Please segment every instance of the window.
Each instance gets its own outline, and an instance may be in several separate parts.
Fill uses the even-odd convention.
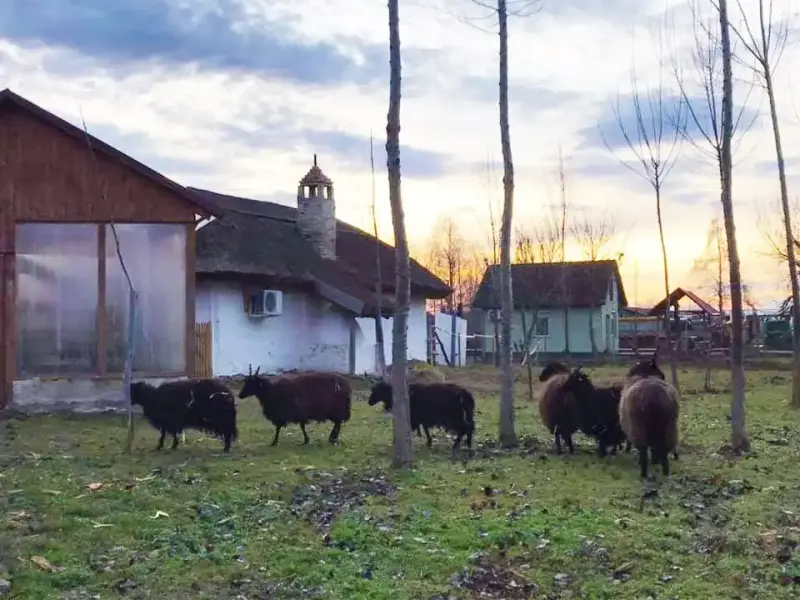
[[[541,336],[549,336],[549,316],[545,316],[543,317],[538,317],[536,323],[535,331],[534,335]]]
[[[98,227],[91,224],[43,224],[19,224],[16,228],[17,340],[17,361],[19,375],[53,375],[96,372],[97,367],[97,308],[99,291],[98,278]]]
[[[134,371],[148,373],[179,373],[186,369],[186,297],[185,293],[186,265],[186,227],[180,224],[120,224],[115,226],[125,264],[137,295]],[[105,311],[106,327],[106,361],[108,370],[119,371],[123,368],[125,356],[125,334],[128,315],[128,283],[117,256],[114,235],[110,225],[106,225],[106,304]]]
[[[110,225],[78,224],[25,223],[16,226],[17,371],[22,377],[120,373],[124,365],[128,304],[128,284],[117,257],[114,236]],[[186,370],[186,224],[117,224],[116,228],[126,266],[138,295],[135,335],[134,372],[150,374],[179,374]],[[101,273],[105,273],[105,307],[98,313]],[[100,252],[101,232],[105,233],[105,253]],[[103,339],[98,339],[98,331],[104,331]]]

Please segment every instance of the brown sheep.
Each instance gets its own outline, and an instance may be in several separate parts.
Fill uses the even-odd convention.
[[[555,437],[556,448],[558,455],[562,453],[561,440],[565,442],[570,453],[574,453],[574,448],[571,436],[579,429],[578,407],[574,395],[563,390],[564,385],[569,377],[569,373],[556,373],[549,376],[539,388],[537,392],[539,412],[543,423]]]
[[[623,389],[619,409],[620,424],[627,437],[638,452],[641,478],[646,478],[648,471],[648,449],[651,453],[653,464],[661,464],[664,476],[669,476],[669,453],[675,451],[678,440],[678,427],[679,407],[678,392],[672,385],[665,381],[655,377],[633,378]]]

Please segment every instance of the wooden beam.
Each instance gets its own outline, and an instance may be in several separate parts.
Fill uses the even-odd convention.
[[[99,375],[105,375],[107,367],[107,354],[106,347],[107,343],[105,331],[106,327],[106,276],[107,270],[106,251],[107,233],[105,224],[98,224],[98,296],[96,320],[97,352],[97,367]]]
[[[185,263],[186,275],[186,335],[185,339],[186,355],[186,373],[188,377],[195,377],[195,325],[196,293],[195,269],[196,263],[196,232],[194,224],[187,224],[186,229],[186,259]]]

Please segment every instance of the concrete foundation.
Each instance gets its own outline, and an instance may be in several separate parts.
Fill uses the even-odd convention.
[[[13,386],[13,399],[9,409],[12,412],[33,414],[39,413],[70,412],[75,413],[120,412],[127,410],[121,380],[108,379],[74,378],[44,379],[35,378],[23,380],[15,380]],[[143,380],[154,385],[185,378],[149,378]],[[136,377],[134,381],[143,381]]]

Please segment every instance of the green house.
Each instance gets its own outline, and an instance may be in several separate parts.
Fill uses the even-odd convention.
[[[512,344],[516,351],[521,353],[525,350],[526,330],[531,334],[532,346],[538,349],[539,354],[570,354],[617,353],[619,349],[619,325],[620,309],[628,305],[616,260],[574,262],[517,264],[512,265],[512,290],[514,305],[514,318],[512,324]],[[474,332],[480,341],[477,350],[486,354],[493,354],[495,342],[493,335],[495,323],[500,317],[500,265],[489,265],[472,302],[472,310],[482,312],[481,318],[473,320],[476,324]]]

